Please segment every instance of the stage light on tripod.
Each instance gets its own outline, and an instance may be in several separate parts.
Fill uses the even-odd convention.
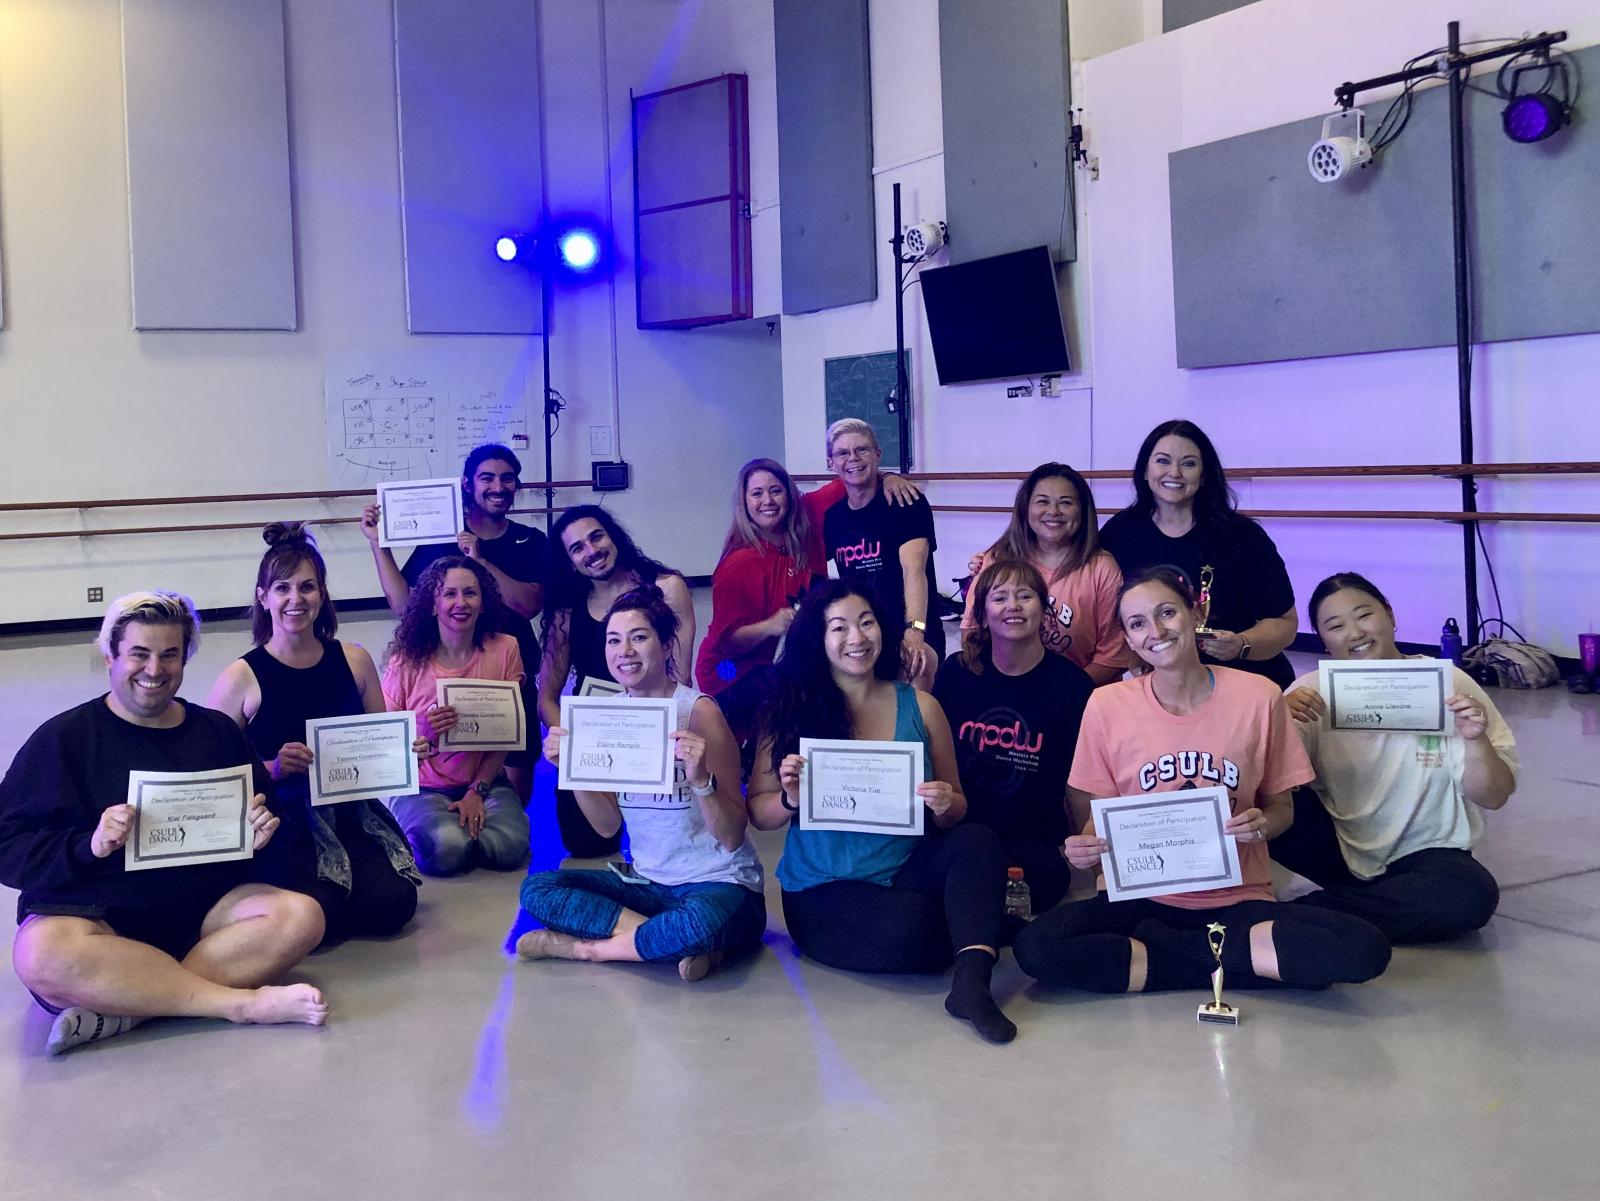
[[[590,231],[579,227],[565,232],[559,237],[557,245],[561,261],[569,270],[580,273],[589,271],[595,267],[600,257],[600,244],[598,238]]]

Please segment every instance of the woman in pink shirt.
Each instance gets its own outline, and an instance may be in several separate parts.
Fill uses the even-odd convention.
[[[411,709],[417,713],[421,793],[390,798],[389,806],[410,841],[419,867],[426,874],[444,876],[465,872],[477,864],[503,871],[521,866],[528,854],[529,822],[518,795],[503,771],[507,751],[440,751],[439,739],[459,721],[456,709],[436,704],[438,679],[451,678],[523,682],[524,669],[515,637],[499,632],[506,611],[497,584],[485,566],[461,556],[449,556],[429,565],[413,588],[396,629],[382,683],[385,704],[391,713]]]
[[[1097,686],[1121,679],[1126,652],[1115,605],[1123,577],[1114,557],[1099,547],[1096,506],[1087,481],[1071,466],[1049,461],[1033,469],[1018,488],[1010,525],[996,542],[974,560],[973,577],[998,558],[1022,559],[1036,568],[1048,586],[1048,603],[1042,632],[1046,648],[1085,670]],[[973,610],[973,592],[969,587],[962,631],[977,628],[978,617]]]
[[[1226,788],[1231,812],[1223,831],[1238,842],[1241,885],[1112,902],[1104,894],[1050,911],[1028,926],[1014,943],[1017,962],[1026,972],[1047,984],[1111,993],[1206,987],[1216,963],[1210,940],[1221,926],[1221,960],[1228,988],[1319,987],[1370,980],[1386,968],[1391,950],[1382,932],[1358,917],[1299,905],[1279,905],[1272,897],[1266,842],[1287,829],[1293,818],[1291,790],[1314,777],[1278,688],[1264,677],[1200,662],[1195,636],[1195,600],[1184,577],[1175,568],[1155,567],[1127,582],[1119,599],[1119,614],[1128,647],[1151,670],[1138,678],[1095,690],[1086,709],[1069,779],[1069,799],[1084,832],[1065,840],[1065,857],[1078,869],[1096,868],[1109,850],[1089,817],[1091,798],[1116,798],[1211,787]]]

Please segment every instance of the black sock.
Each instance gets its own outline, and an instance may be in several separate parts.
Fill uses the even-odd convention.
[[[1000,1010],[991,993],[991,977],[995,958],[989,951],[978,949],[968,949],[960,952],[956,958],[951,990],[945,1001],[945,1009],[953,1016],[969,1021],[981,1036],[990,1042],[1003,1043],[1013,1041],[1018,1029]]]

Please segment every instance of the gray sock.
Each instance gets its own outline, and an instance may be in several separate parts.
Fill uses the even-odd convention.
[[[71,1007],[62,1011],[54,1020],[47,1042],[47,1052],[54,1057],[81,1045],[104,1041],[132,1030],[147,1019],[120,1015],[105,1015],[84,1007]]]

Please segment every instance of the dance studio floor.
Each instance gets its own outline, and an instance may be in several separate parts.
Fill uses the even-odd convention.
[[[1553,690],[1496,696],[1520,737],[1522,789],[1491,826],[1482,855],[1506,887],[1500,913],[1480,936],[1449,947],[1398,951],[1388,975],[1371,985],[1317,994],[1233,995],[1245,1014],[1237,1030],[1196,1026],[1197,994],[1112,998],[1034,992],[1006,955],[997,986],[1022,1033],[1012,1046],[992,1048],[943,1013],[941,979],[852,977],[799,960],[784,933],[773,886],[768,945],[757,958],[687,986],[668,969],[517,962],[505,950],[518,918],[516,874],[427,883],[414,927],[390,942],[349,944],[303,965],[334,1006],[327,1028],[234,1028],[218,1023],[165,1021],[53,1061],[43,1055],[47,1021],[0,962],[0,1199],[38,1199],[502,1198],[941,1198],[1272,1201],[1584,1199],[1600,1196],[1594,1138],[1600,1077],[1600,699]],[[104,675],[84,636],[0,643],[0,766],[42,718],[102,690]],[[184,693],[201,700],[224,662],[245,647],[240,629],[211,631]],[[387,623],[350,621],[347,636],[381,647]],[[551,822],[535,819],[537,866],[554,856]],[[770,870],[778,843],[760,840]]]

